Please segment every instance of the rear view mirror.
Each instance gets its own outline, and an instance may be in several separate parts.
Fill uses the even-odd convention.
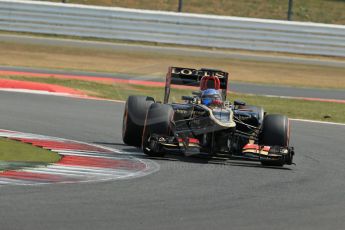
[[[237,100],[235,100],[234,103],[235,106],[244,106],[247,104],[245,102]]]
[[[182,100],[189,101],[193,101],[194,99],[194,97],[190,96],[182,96]]]
[[[192,94],[196,96],[201,97],[202,92],[200,91],[193,91]]]

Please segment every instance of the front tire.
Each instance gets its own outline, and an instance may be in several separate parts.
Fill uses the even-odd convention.
[[[264,117],[261,135],[260,134],[259,143],[260,145],[271,146],[276,146],[288,148],[289,144],[290,129],[289,125],[289,121],[287,117],[283,115],[273,114],[269,114]],[[265,160],[261,161],[262,165],[269,166],[283,166],[285,162],[279,161],[274,161]]]
[[[283,115],[275,114],[269,114],[264,117],[262,130],[260,140],[260,145],[273,146],[288,147],[289,143],[289,121],[287,117]]]
[[[150,107],[148,111],[146,120],[145,125],[143,137],[143,150],[146,155],[153,157],[162,157],[166,154],[160,149],[159,143],[157,146],[157,140],[154,139],[152,135],[154,134],[160,136],[169,136],[171,133],[171,124],[174,115],[174,111],[172,107],[168,105],[164,104],[153,103]]]
[[[123,118],[122,137],[124,143],[131,146],[140,147],[142,138],[145,121],[146,115],[150,105],[154,103],[154,99],[150,97],[144,96],[129,96],[126,102]]]

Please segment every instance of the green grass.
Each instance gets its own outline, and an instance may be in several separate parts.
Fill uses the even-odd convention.
[[[263,106],[267,112],[284,114],[292,118],[309,119],[345,123],[345,104],[323,102],[303,101],[304,100],[274,98],[241,94],[233,93],[228,94],[229,101],[233,101],[239,99],[246,102],[249,104]],[[124,84],[104,84],[93,82],[78,80],[71,80],[52,78],[33,78],[8,76],[7,78],[19,80],[23,80],[55,84],[77,89],[85,92],[89,95],[103,98],[121,100],[126,100],[129,95],[148,95],[153,97],[157,100],[163,100],[164,90],[162,87],[151,87],[138,85]],[[191,89],[173,89],[171,95],[178,99],[182,95],[191,95]],[[326,119],[325,116],[331,117]]]
[[[286,99],[257,96],[239,95],[234,95],[249,104],[255,105],[259,105],[265,108],[268,113],[275,113],[284,114],[291,118],[309,119],[314,120],[324,121],[345,123],[345,104],[322,102],[307,101],[294,99]],[[324,118],[326,117],[330,116],[330,118]],[[235,96],[229,96],[233,98]]]
[[[0,162],[4,161],[6,162],[10,162],[43,163],[43,164],[56,162],[61,158],[57,153],[41,148],[33,146],[34,145],[24,143],[17,141],[4,138],[0,138]]]
[[[25,44],[18,42],[0,42],[0,49],[5,55],[0,55],[0,65],[7,66],[19,66],[37,68],[89,71],[96,72],[105,72],[115,74],[126,74],[140,76],[164,77],[169,66],[180,66],[198,68],[208,67],[225,70],[229,72],[231,82],[243,82],[263,84],[317,88],[326,88],[345,89],[345,68],[337,67],[284,63],[243,60],[235,58],[210,57],[206,56],[194,57],[187,54],[172,55],[169,52],[143,51],[134,52],[130,50],[111,50],[102,48],[100,49],[86,46],[80,47],[71,47],[56,45],[32,44]],[[317,57],[309,57],[310,60],[321,59],[327,61],[337,60],[338,61],[344,61],[344,58]],[[254,54],[242,51],[240,54]]]
[[[183,10],[184,12],[208,14],[232,16],[249,17],[273,19],[281,19],[285,20],[287,18],[288,0],[246,0],[242,1],[236,0],[220,0],[216,1],[212,0],[184,0]],[[340,24],[345,24],[345,0],[293,0],[293,15],[292,19],[296,21],[309,21],[325,23]],[[65,0],[69,3],[86,4],[92,5],[111,6],[145,9],[172,11],[176,11],[177,9],[178,0],[157,0],[153,1],[149,0],[142,0],[140,1],[134,0]],[[56,2],[61,2],[61,0],[50,0]]]

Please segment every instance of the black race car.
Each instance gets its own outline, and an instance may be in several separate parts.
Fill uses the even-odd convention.
[[[181,152],[187,156],[202,153],[210,156],[225,155],[235,158],[254,160],[260,161],[263,165],[276,166],[290,165],[293,163],[294,149],[289,146],[290,132],[289,120],[285,115],[267,114],[262,107],[250,105],[240,101],[231,102],[226,100],[228,84],[228,73],[223,71],[211,69],[196,69],[176,67],[170,67],[166,77],[165,93],[163,102],[156,102],[151,96],[129,96],[125,106],[122,133],[124,144],[141,148],[145,154],[154,157],[162,157],[168,152]],[[199,87],[199,91],[193,91],[192,96],[182,96],[183,103],[169,102],[172,85]],[[214,100],[215,104],[205,105],[203,101],[203,93],[210,89],[217,90],[220,96],[217,100]]]

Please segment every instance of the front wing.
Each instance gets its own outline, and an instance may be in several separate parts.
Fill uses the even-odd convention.
[[[291,165],[293,162],[294,151],[293,147],[267,146],[262,146],[255,144],[246,144],[242,149],[242,151],[236,153],[228,152],[229,157],[234,157],[239,158],[245,160],[250,160],[270,162],[279,162],[283,165],[286,164]],[[196,155],[204,153],[203,148],[200,143],[198,139],[189,137],[183,138],[176,138],[173,136],[163,136],[153,135],[150,140],[154,142],[154,145],[159,146],[160,151],[171,152],[181,152],[187,156]]]

